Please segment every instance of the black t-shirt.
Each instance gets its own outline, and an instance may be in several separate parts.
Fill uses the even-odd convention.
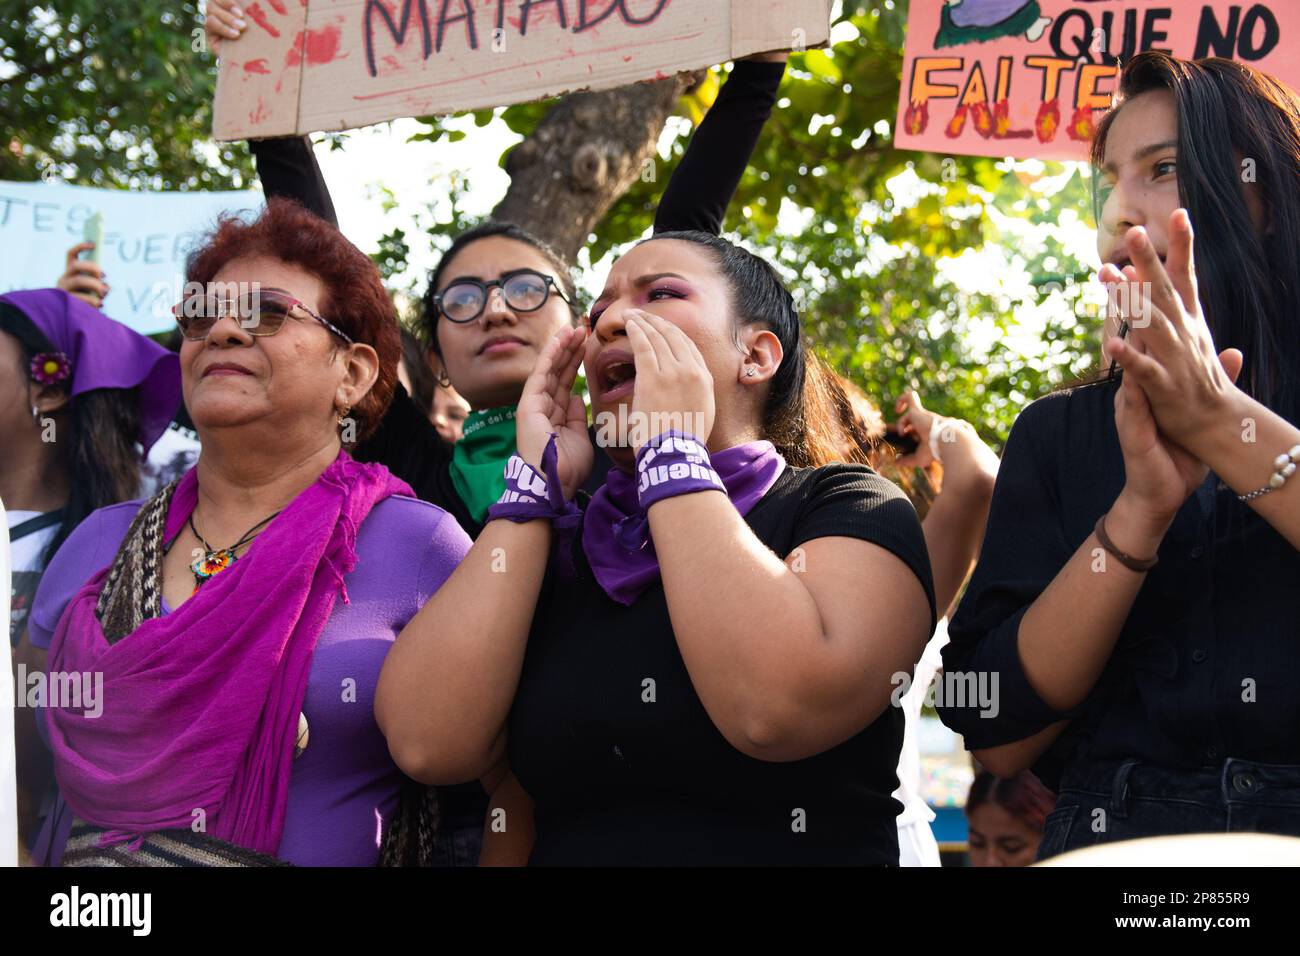
[[[1300,552],[1211,473],[1179,509],[1124,623],[1104,672],[1084,703],[1059,713],[1042,700],[1025,675],[1018,651],[1018,632],[1023,616],[1093,532],[1098,518],[1109,510],[1125,484],[1124,461],[1115,426],[1116,379],[1053,394],[1031,404],[1018,416],[1004,451],[978,565],[949,629],[950,642],[943,651],[944,670],[996,680],[997,714],[986,718],[979,708],[940,703],[943,722],[962,735],[969,750],[993,747],[1024,739],[1065,718],[1072,722],[1033,769],[1053,789],[1083,777],[1094,764],[1133,759],[1175,771],[1220,767],[1225,758],[1289,765],[1300,763],[1300,629],[1295,616],[1295,587],[1300,578]]]
[[[449,512],[472,539],[477,539],[484,525],[474,518],[456,490],[450,469],[454,446],[444,440],[399,384],[389,408],[374,434],[354,449],[353,456],[360,461],[381,463],[393,474],[410,485],[418,498],[436,505]],[[478,780],[463,784],[438,788],[440,816],[444,827],[471,828],[482,825],[489,799]],[[597,449],[592,473],[583,488],[591,494],[603,483],[610,464],[607,456]]]
[[[535,802],[537,837],[531,861],[534,865],[898,864],[896,772],[903,732],[903,713],[893,706],[855,737],[814,757],[783,763],[760,761],[732,748],[710,719],[694,689],[674,638],[662,583],[656,583],[628,607],[611,600],[596,583],[576,535],[572,539],[573,573],[563,573],[552,563],[539,602],[508,730],[511,767]],[[848,536],[877,543],[901,558],[922,583],[934,611],[929,558],[916,512],[901,491],[865,466],[839,464],[813,469],[788,468],[745,519],[758,538],[783,559],[802,543],[823,536]]]

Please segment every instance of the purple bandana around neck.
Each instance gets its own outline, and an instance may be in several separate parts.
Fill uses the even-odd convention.
[[[586,509],[582,530],[582,546],[597,582],[612,599],[624,605],[631,605],[641,593],[659,578],[659,566],[653,542],[650,537],[648,517],[638,504],[637,477],[616,467],[609,470],[605,484],[596,492]],[[786,462],[770,441],[758,441],[725,449],[711,454],[709,461],[727,489],[728,497],[741,515],[745,516],[769,490],[785,468]]]
[[[23,314],[57,350],[66,356],[71,370],[69,390],[73,397],[94,389],[109,388],[127,389],[138,387],[139,439],[146,452],[163,433],[181,403],[181,376],[178,357],[147,338],[61,289],[50,288],[6,293],[0,298]]]

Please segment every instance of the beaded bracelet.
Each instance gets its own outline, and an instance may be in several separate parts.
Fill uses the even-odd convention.
[[[1296,444],[1286,453],[1278,455],[1274,462],[1274,472],[1270,477],[1268,484],[1251,492],[1237,496],[1240,501],[1249,502],[1282,487],[1291,476],[1295,474],[1300,457],[1300,444]]]

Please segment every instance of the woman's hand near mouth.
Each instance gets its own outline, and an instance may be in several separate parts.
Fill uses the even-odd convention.
[[[627,336],[634,353],[636,373],[630,421],[647,423],[647,427],[634,427],[631,432],[637,440],[637,450],[657,434],[672,428],[685,429],[706,446],[712,430],[716,411],[712,376],[696,344],[677,326],[660,317],[641,310],[630,310],[626,315]]]
[[[543,350],[525,385],[516,413],[517,447],[519,455],[540,473],[542,456],[552,432],[557,434],[558,471],[566,500],[571,500],[591,472],[594,461],[594,451],[587,429],[586,409],[581,395],[572,391],[584,354],[585,328],[561,328]]]
[[[1179,209],[1170,217],[1168,262],[1162,262],[1145,230],[1135,227],[1125,240],[1133,264],[1120,271],[1111,266],[1103,267],[1101,280],[1124,292],[1130,304],[1132,343],[1113,338],[1105,348],[1142,390],[1163,436],[1197,454],[1209,431],[1223,421],[1239,392],[1234,383],[1242,367],[1243,355],[1238,349],[1217,350],[1201,308],[1193,259],[1193,232],[1186,211]]]

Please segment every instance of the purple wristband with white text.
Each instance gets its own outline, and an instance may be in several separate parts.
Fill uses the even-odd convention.
[[[655,437],[645,444],[638,454],[636,463],[638,500],[641,510],[646,511],[654,503],[665,498],[705,490],[717,490],[726,493],[726,487],[711,464],[707,448],[692,435],[676,430],[670,430]]]
[[[564,500],[562,486],[558,474],[557,434],[552,433],[543,454],[541,462],[545,478],[517,454],[510,456],[505,469],[506,487],[500,499],[488,509],[488,520],[505,519],[520,522],[542,519],[551,520],[558,529],[575,528],[582,514],[573,502]]]

